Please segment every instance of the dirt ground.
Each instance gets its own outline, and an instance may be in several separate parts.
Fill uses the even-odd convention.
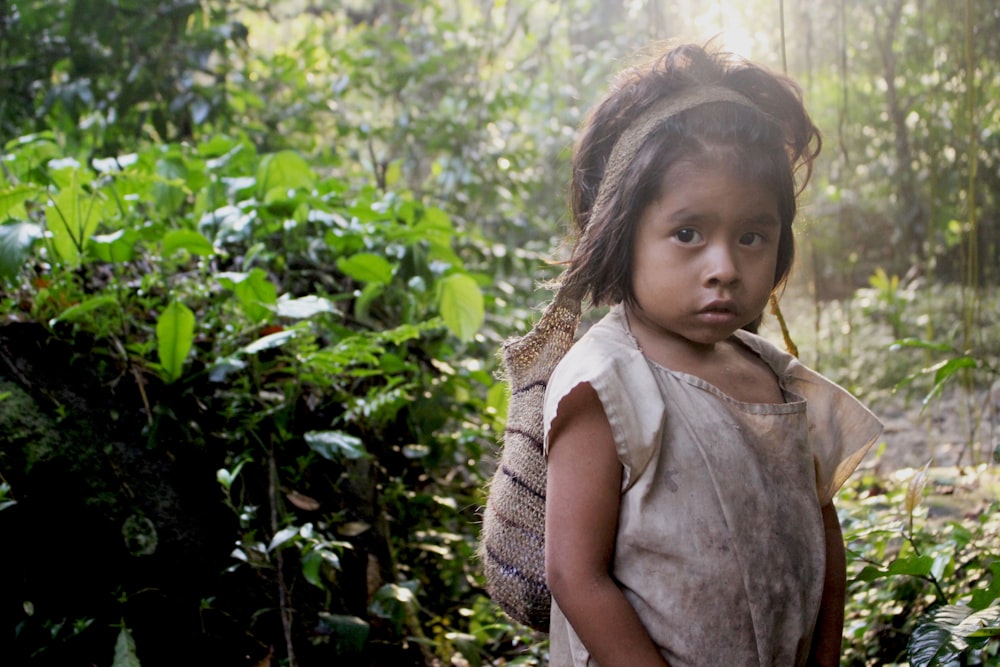
[[[883,437],[884,446],[880,455],[876,453],[869,456],[864,465],[886,474],[906,468],[919,468],[931,461],[931,467],[961,467],[1000,462],[993,460],[995,448],[1000,447],[1000,381],[989,391],[980,391],[970,398],[959,387],[951,387],[924,408],[919,397],[909,398],[899,395],[871,407],[885,425]]]
[[[882,441],[860,466],[862,470],[867,469],[907,486],[920,468],[929,463],[925,501],[929,516],[941,520],[961,519],[977,516],[1000,500],[1000,381],[989,391],[980,391],[971,400],[957,387],[948,390],[924,409],[919,398],[907,401],[898,396],[871,407],[886,425]]]

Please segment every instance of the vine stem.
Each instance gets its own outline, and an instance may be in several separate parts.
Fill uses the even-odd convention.
[[[909,512],[909,526],[907,531],[903,531],[903,537],[911,546],[915,555],[919,558],[923,556],[914,536],[914,511]],[[919,578],[931,583],[934,588],[939,599],[946,605],[949,601],[948,597],[937,578],[933,573],[930,572],[926,575],[915,575]]]
[[[797,346],[792,339],[790,333],[787,323],[780,308],[777,298],[772,294],[770,298],[770,306],[772,314],[774,315],[778,322],[786,348],[791,355],[798,358],[799,352]]]
[[[276,566],[279,601],[279,608],[286,648],[288,663],[288,667],[297,667],[297,663],[292,636],[292,611],[288,602],[288,589],[285,581],[282,551],[276,548],[274,557]],[[279,529],[277,479],[277,467],[272,440],[268,453],[269,475],[268,489],[270,509],[270,518],[272,534],[276,534]]]

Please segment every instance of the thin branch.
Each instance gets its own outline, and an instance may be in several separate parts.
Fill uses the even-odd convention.
[[[286,647],[288,667],[297,667],[292,632],[293,614],[289,602],[289,596],[284,574],[283,558],[281,549],[276,549],[274,555],[276,567],[279,602],[279,609]],[[270,519],[272,534],[276,534],[279,529],[277,477],[277,468],[272,440],[268,453],[269,473],[268,489],[270,509]]]

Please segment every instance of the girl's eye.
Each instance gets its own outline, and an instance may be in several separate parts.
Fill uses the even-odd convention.
[[[766,241],[766,237],[758,232],[747,232],[740,237],[740,243],[745,246],[755,246],[760,245]]]
[[[699,232],[690,228],[684,228],[676,231],[673,235],[680,243],[687,244],[695,243],[699,241],[701,237]]]

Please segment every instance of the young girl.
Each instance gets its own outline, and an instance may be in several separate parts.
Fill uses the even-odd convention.
[[[787,78],[698,46],[683,46],[642,67],[626,71],[588,119],[573,160],[572,204],[578,237],[561,289],[612,309],[567,352],[548,382],[544,413],[547,464],[546,575],[553,597],[550,633],[552,667],[839,665],[845,586],[845,554],[833,496],[881,433],[880,422],[848,393],[754,334],[771,295],[784,284],[792,264],[797,168],[804,167],[803,185],[821,145],[819,134],[802,105],[798,87]]]

